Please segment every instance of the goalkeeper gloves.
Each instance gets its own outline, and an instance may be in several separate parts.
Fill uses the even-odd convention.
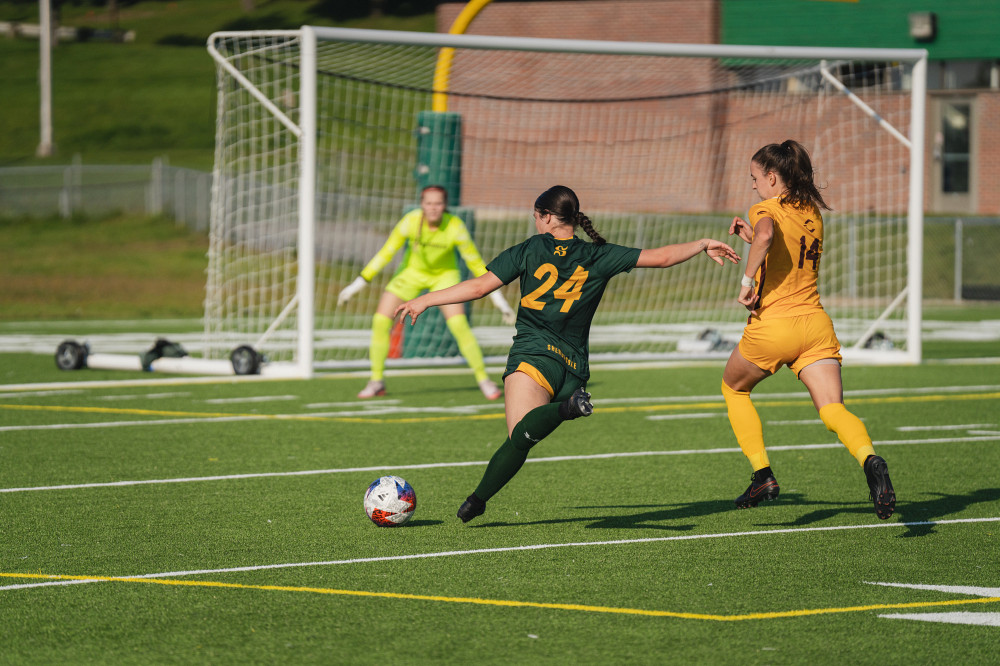
[[[503,324],[514,324],[516,320],[516,316],[513,310],[503,297],[500,291],[497,290],[490,293],[489,296],[494,306],[501,311]]]
[[[362,290],[368,285],[368,281],[359,276],[349,285],[340,292],[338,298],[338,306],[345,304],[349,299]]]

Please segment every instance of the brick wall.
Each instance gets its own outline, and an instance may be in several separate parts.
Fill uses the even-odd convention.
[[[466,34],[619,41],[692,43],[714,43],[718,36],[718,0],[644,0],[568,1],[489,3],[473,20]],[[437,11],[437,31],[447,33],[465,3],[440,4]]]
[[[977,136],[977,163],[974,167],[978,174],[978,199],[975,203],[977,213],[984,215],[1000,215],[1000,125],[997,121],[1000,116],[1000,91],[977,91],[975,111],[978,117],[976,122]]]
[[[743,105],[760,103],[750,98],[693,96],[681,101],[622,102],[612,111],[610,102],[532,106],[510,102],[487,102],[474,97],[450,96],[448,109],[464,115],[463,204],[496,206],[514,199],[527,201],[557,181],[578,190],[592,208],[621,208],[624,202],[653,211],[689,211],[743,210],[753,201],[746,177],[746,162],[759,145],[791,137],[801,139],[812,152],[820,181],[830,186],[830,203],[847,202],[856,210],[906,210],[906,169],[882,170],[883,159],[875,143],[879,130],[853,137],[837,136],[833,121],[841,114],[858,112],[843,99],[828,98],[819,106],[799,109],[793,124],[752,129],[745,120],[763,112]],[[718,40],[718,0],[586,0],[488,4],[471,23],[468,34],[553,38],[712,44]],[[564,55],[459,51],[455,56],[450,89],[472,95],[487,93],[526,98],[637,98],[660,95],[667,90],[696,90],[725,85],[729,74],[705,61],[640,74],[627,57],[596,63],[585,90],[563,74]],[[1000,92],[978,92],[978,194],[971,212],[988,216],[1000,211],[1000,157],[1000,127],[990,120],[1000,112]],[[905,133],[908,129],[908,96],[884,96],[877,111]],[[465,3],[438,5],[437,30],[447,32]],[[931,202],[933,129],[928,127],[924,201]],[[492,148],[505,142],[505,164],[497,164]],[[594,174],[594,162],[607,174],[616,173],[615,183]],[[794,94],[782,103],[772,96],[772,105],[802,105]]]

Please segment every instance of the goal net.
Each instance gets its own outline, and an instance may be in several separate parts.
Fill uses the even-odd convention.
[[[400,256],[347,304],[337,307],[337,296],[377,251],[401,216],[416,206],[423,185],[446,185],[452,210],[464,218],[485,261],[534,232],[530,209],[537,195],[555,183],[573,187],[597,230],[612,243],[647,248],[704,237],[726,240],[730,221],[758,201],[749,179],[749,158],[764,144],[795,138],[809,150],[829,210],[820,275],[821,295],[848,357],[881,362],[919,361],[924,51],[747,47],[526,39],[305,27],[297,31],[219,32],[208,40],[218,71],[218,124],[205,315],[205,356],[222,358],[239,345],[252,345],[272,363],[290,363],[307,376],[314,367],[365,367],[371,316]],[[735,302],[741,268],[696,259],[666,270],[638,270],[612,281],[591,328],[593,360],[724,356],[738,339],[748,313]],[[446,329],[429,318],[425,326],[405,327],[394,336],[390,364],[456,362]],[[486,298],[469,306],[473,328],[487,357],[503,358],[513,333]],[[518,284],[505,286],[503,296],[516,308]],[[739,253],[748,248],[733,236]]]

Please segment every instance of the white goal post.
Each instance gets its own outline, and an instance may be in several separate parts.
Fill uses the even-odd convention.
[[[536,194],[557,183],[577,191],[584,211],[609,242],[646,248],[706,236],[725,240],[730,221],[757,201],[748,176],[750,156],[764,144],[795,138],[808,148],[829,205],[820,278],[821,295],[849,360],[882,363],[920,362],[926,52],[918,49],[803,48],[562,40],[306,27],[296,31],[215,32],[207,47],[217,66],[218,112],[203,355],[223,359],[245,344],[264,354],[266,366],[307,378],[316,368],[365,367],[371,318],[394,263],[353,300],[338,308],[337,296],[381,246],[397,220],[416,205],[422,185],[445,184],[453,211],[466,219],[485,261],[534,232],[529,213]],[[735,301],[740,269],[694,260],[665,271],[637,271],[612,281],[591,330],[593,360],[724,357],[741,332],[747,314]],[[429,317],[426,325],[395,334],[390,365],[461,362],[439,341],[450,336]],[[487,356],[501,361],[514,334],[488,302],[470,306],[472,326]],[[516,284],[502,293],[516,307]]]

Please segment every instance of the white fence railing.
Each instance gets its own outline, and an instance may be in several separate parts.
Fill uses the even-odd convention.
[[[165,216],[196,231],[208,232],[212,181],[211,173],[169,166],[158,158],[149,165],[84,165],[77,160],[66,166],[0,167],[0,217],[38,217],[109,214],[117,212]],[[996,278],[992,267],[1000,253],[1000,218],[963,216],[935,217],[925,218],[925,300],[1000,300],[1000,279]],[[321,201],[316,204],[321,208],[336,202]]]
[[[84,165],[78,159],[68,165],[28,167],[0,167],[0,216],[9,217],[23,216],[38,217],[58,215],[69,218],[75,214],[96,215],[118,212],[168,216],[196,231],[208,231],[212,177],[211,173],[169,166],[160,158],[147,165]]]

